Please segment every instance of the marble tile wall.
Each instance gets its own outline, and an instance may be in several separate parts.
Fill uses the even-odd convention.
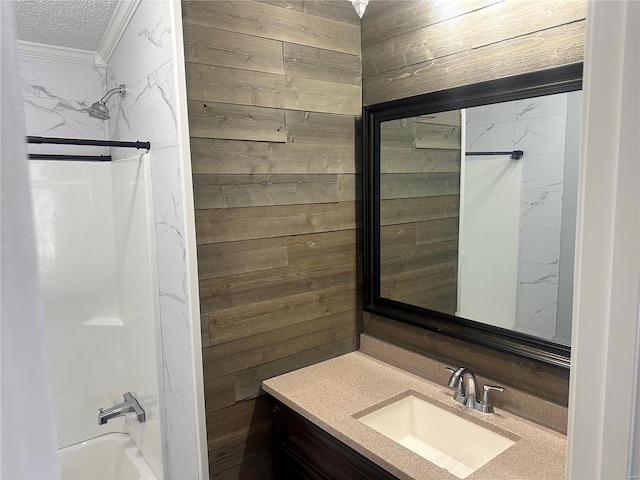
[[[523,150],[522,203],[518,273],[518,291],[516,321],[516,329],[552,340],[555,336],[563,187],[565,139],[567,103],[566,93],[467,109],[467,150]]]
[[[157,283],[148,277],[152,274],[148,264],[156,262],[155,249],[150,260],[147,232],[139,217],[147,213],[147,199],[143,194],[149,183],[140,174],[141,158],[122,148],[130,159],[111,162],[29,161],[45,310],[47,350],[50,359],[59,448],[113,431],[129,431],[155,472],[162,476],[162,456],[159,424],[157,366],[154,315],[150,303],[157,298]],[[106,88],[106,68],[80,63],[22,55],[19,64],[27,135],[101,139],[109,138],[109,123],[89,117],[86,108],[103,96]],[[139,400],[147,412],[147,423],[129,426],[121,419],[111,420],[107,425],[97,426],[96,412],[99,407],[109,407],[124,391],[131,391]],[[109,147],[29,144],[29,152],[83,154],[109,154]],[[108,104],[116,107],[119,98],[115,97]]]
[[[112,88],[122,83],[127,85],[127,96],[113,109],[110,123],[111,139],[150,141],[152,146],[150,155],[157,250],[160,315],[158,333],[162,369],[161,376],[161,412],[163,423],[165,471],[167,478],[199,478],[196,428],[195,395],[195,380],[193,376],[193,329],[200,329],[194,325],[189,313],[190,295],[187,284],[187,271],[182,189],[182,175],[175,95],[176,86],[169,1],[143,0],[108,63],[107,72],[107,87]],[[114,158],[125,156],[128,152],[112,148]]]
[[[175,94],[177,81],[174,70],[175,36],[171,29],[173,12],[169,0],[142,0],[106,67],[26,56],[20,58],[21,87],[25,106],[27,135],[150,141],[152,146],[150,157],[157,251],[159,316],[156,341],[159,347],[160,383],[160,413],[163,425],[163,450],[164,471],[167,478],[199,479],[201,468],[198,457],[194,368],[193,362],[194,354],[193,331],[199,330],[190,317],[190,294],[187,288],[187,268],[182,190],[183,174],[181,165]],[[116,161],[132,155],[131,149],[48,145],[29,145],[29,152],[65,153],[110,154]],[[108,91],[122,83],[127,85],[127,97],[113,96],[107,103],[111,116],[108,122],[89,117],[85,110]]]
[[[108,139],[108,125],[104,121],[90,117],[87,113],[87,108],[104,95],[106,78],[106,69],[87,64],[19,55],[19,64],[21,88],[25,109],[26,134],[32,136],[69,137],[93,139]],[[31,144],[27,150],[32,153],[48,153],[103,154],[108,153],[105,147],[87,147],[52,145],[39,145]]]

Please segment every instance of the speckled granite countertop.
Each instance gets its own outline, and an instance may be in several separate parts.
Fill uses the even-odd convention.
[[[441,406],[492,430],[501,429],[520,439],[514,445],[466,478],[470,480],[483,479],[536,480],[565,478],[566,436],[498,409],[494,414],[483,414],[466,408],[452,400],[452,390],[399,369],[359,352],[354,352],[264,381],[263,390],[366,457],[402,479],[428,480],[457,479],[454,475],[419,456],[358,421],[353,415],[411,390]]]

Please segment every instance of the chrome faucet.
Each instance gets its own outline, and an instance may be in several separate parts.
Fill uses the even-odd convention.
[[[475,374],[466,367],[460,367],[455,370],[449,366],[445,368],[452,373],[447,386],[455,389],[453,397],[455,401],[475,410],[485,413],[492,413],[494,410],[489,393],[491,390],[504,391],[503,387],[488,385],[484,385],[482,399],[480,396],[480,391]]]
[[[130,412],[134,412],[136,414],[138,422],[145,422],[145,413],[144,411],[136,399],[128,392],[123,394],[124,401],[109,408],[99,408],[98,423],[100,425],[106,424],[110,419],[125,415]]]

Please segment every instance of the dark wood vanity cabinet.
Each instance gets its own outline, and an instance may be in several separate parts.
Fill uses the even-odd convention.
[[[274,438],[275,442],[274,451],[275,479],[282,480],[398,480],[388,472],[277,400],[270,396],[274,418]]]

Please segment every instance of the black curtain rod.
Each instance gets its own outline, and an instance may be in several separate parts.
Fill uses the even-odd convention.
[[[525,153],[521,150],[513,150],[515,151],[489,152],[465,152],[466,155],[482,156],[497,155],[510,155],[510,159],[518,160],[522,158]]]
[[[27,136],[27,143],[32,144],[54,144],[77,145],[102,146],[119,147],[142,149],[151,150],[150,142],[142,142],[138,141],[132,142],[105,140],[83,139],[49,137],[31,136]]]
[[[29,160],[67,160],[90,161],[111,161],[112,157],[109,155],[100,155],[96,156],[86,155],[75,155],[53,154],[29,154]]]

